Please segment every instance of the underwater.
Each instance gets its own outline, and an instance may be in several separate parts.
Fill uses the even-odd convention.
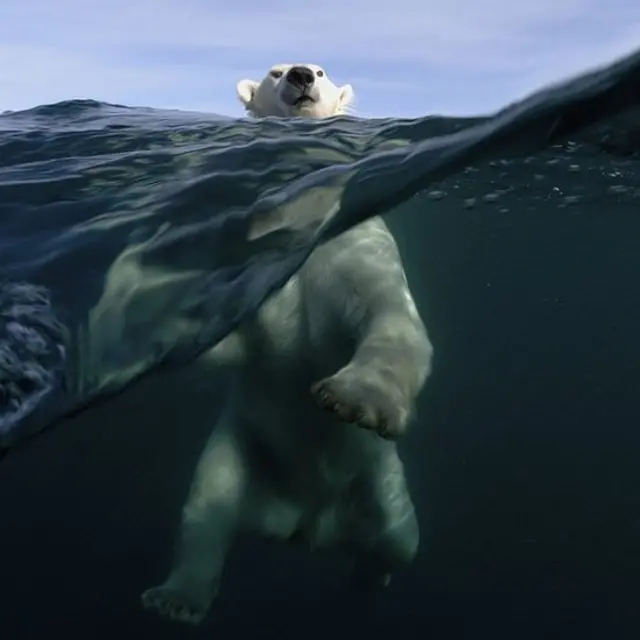
[[[319,121],[271,119],[255,120],[74,100],[0,115],[0,536],[3,580],[0,613],[4,637],[113,637],[116,633],[163,638],[249,635],[259,638],[342,635],[466,638],[482,632],[508,637],[634,637],[640,629],[637,602],[640,526],[639,417],[640,343],[633,337],[640,323],[637,289],[640,186],[640,51],[614,63],[540,91],[486,118],[360,119],[348,116]],[[223,586],[204,623],[193,629],[143,611],[141,593],[162,578],[193,469],[209,433],[170,377],[229,336],[305,265],[314,250],[374,216],[383,216],[396,237],[410,286],[434,347],[433,370],[418,401],[415,419],[399,444],[421,530],[419,556],[379,595],[345,591],[326,555],[258,539],[239,546],[229,559]],[[228,373],[222,363],[209,388],[211,407],[224,406]]]

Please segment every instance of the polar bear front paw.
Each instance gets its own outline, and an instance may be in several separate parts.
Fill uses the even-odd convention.
[[[213,598],[207,590],[200,590],[186,585],[182,585],[171,579],[159,586],[151,588],[142,594],[142,601],[144,608],[176,621],[197,625],[206,617]]]
[[[363,368],[348,366],[337,373],[312,385],[311,391],[320,407],[334,414],[338,420],[356,425],[374,431],[380,436],[387,439],[399,438],[405,431],[410,411],[406,401],[391,382]]]

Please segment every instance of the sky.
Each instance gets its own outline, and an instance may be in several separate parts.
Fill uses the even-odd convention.
[[[361,117],[488,114],[543,86],[612,60],[640,46],[640,0],[367,0],[91,0],[0,0],[0,110],[17,110],[73,98],[89,98],[119,104],[200,111],[231,116],[243,116],[242,106],[236,98],[235,86],[241,78],[261,79],[271,65],[281,62],[308,62],[322,65],[336,84],[352,83],[356,94],[355,113]]]

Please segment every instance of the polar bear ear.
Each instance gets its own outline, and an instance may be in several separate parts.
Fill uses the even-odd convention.
[[[354,90],[350,84],[347,84],[339,88],[339,93],[338,104],[340,109],[344,109],[349,106],[352,101],[354,97]]]
[[[258,82],[246,79],[239,81],[236,88],[237,90],[237,94],[240,100],[246,107],[250,106],[254,98],[256,93],[259,86]]]

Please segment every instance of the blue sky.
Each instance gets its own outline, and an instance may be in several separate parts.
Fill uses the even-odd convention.
[[[351,83],[356,91],[358,116],[413,116],[431,114],[469,115],[489,112],[543,85],[611,60],[640,45],[640,0],[370,0],[363,2],[335,0],[0,0],[0,110],[20,109],[71,98],[91,98],[123,104],[196,110],[239,117],[243,112],[235,96],[235,84],[242,78],[260,79],[271,65],[280,62],[313,62],[323,65],[336,84]]]

